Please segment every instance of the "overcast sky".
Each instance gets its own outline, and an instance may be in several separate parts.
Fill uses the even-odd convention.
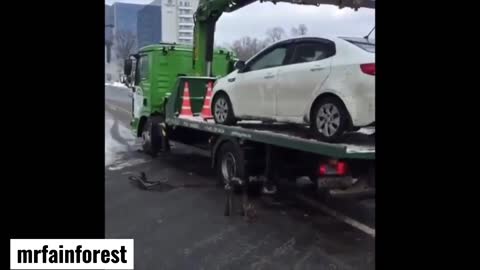
[[[229,43],[243,36],[250,36],[265,39],[265,32],[270,28],[278,26],[283,27],[289,35],[291,27],[303,24],[307,25],[309,35],[323,35],[356,36],[360,37],[366,35],[375,25],[375,10],[371,9],[360,9],[356,11],[348,8],[340,9],[334,6],[323,5],[319,7],[279,3],[275,5],[269,2],[265,3],[256,2],[231,13],[224,13],[218,21],[216,27],[215,38],[216,44],[221,45],[225,43]],[[124,0],[120,1],[108,0],[105,2],[110,5],[114,2],[123,2],[145,4],[152,2],[152,0]],[[370,37],[375,38],[375,31]]]

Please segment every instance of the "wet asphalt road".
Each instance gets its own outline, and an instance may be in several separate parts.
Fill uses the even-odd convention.
[[[339,269],[375,269],[375,238],[317,210],[301,204],[287,196],[277,204],[268,200],[258,199],[254,201],[258,216],[256,220],[250,223],[240,216],[225,217],[223,213],[225,198],[223,190],[215,185],[215,177],[208,158],[188,147],[175,144],[171,154],[152,159],[137,151],[139,145],[126,136],[124,131],[130,120],[130,101],[128,90],[106,86],[105,114],[113,125],[107,130],[120,149],[112,165],[105,168],[106,186],[106,238],[135,238],[135,269]],[[336,207],[374,228],[374,201],[358,203],[331,203]],[[145,191],[128,180],[128,175],[144,171],[151,180],[169,180],[157,190]],[[191,187],[180,187],[184,184],[192,184]]]

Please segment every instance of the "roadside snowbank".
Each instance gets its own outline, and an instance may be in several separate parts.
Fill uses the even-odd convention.
[[[105,167],[111,170],[119,170],[124,168],[141,164],[146,162],[149,160],[142,158],[134,158],[130,156],[127,157],[126,153],[134,151],[139,147],[136,137],[132,134],[131,130],[119,121],[115,122],[115,121],[110,113],[106,112],[105,115]],[[120,141],[116,140],[111,132],[115,132],[116,136],[120,137]]]
[[[105,114],[105,167],[109,166],[115,162],[119,157],[118,153],[126,151],[128,147],[125,145],[120,143],[113,138],[111,134],[112,129],[114,125],[114,121],[111,116],[106,116],[109,114]]]
[[[110,86],[116,87],[119,88],[123,88],[128,89],[128,87],[123,84],[119,82],[105,82],[105,85]]]

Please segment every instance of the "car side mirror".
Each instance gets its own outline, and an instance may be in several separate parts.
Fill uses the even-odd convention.
[[[240,60],[236,62],[234,66],[235,68],[236,69],[240,71],[243,71],[245,69],[245,65],[246,66],[244,61]]]
[[[124,73],[127,77],[130,76],[132,69],[132,60],[130,59],[125,59],[124,62]]]

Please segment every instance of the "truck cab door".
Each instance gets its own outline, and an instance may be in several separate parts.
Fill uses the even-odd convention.
[[[132,111],[134,119],[139,119],[144,111],[147,110],[148,112],[148,105],[150,92],[149,69],[150,71],[149,62],[149,54],[143,54],[138,58],[135,71],[134,80],[134,89],[132,105]]]

